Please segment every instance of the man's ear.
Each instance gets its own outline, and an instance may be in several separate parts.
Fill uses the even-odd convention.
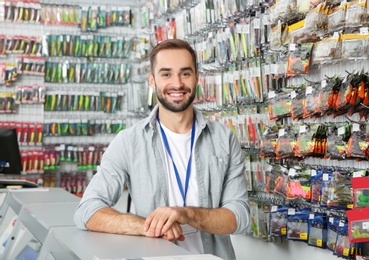
[[[154,74],[148,73],[148,78],[151,89],[152,87],[155,91],[155,79],[153,75]]]

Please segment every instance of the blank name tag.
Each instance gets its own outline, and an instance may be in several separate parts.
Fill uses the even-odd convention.
[[[182,231],[183,231],[182,234],[185,235],[195,233],[198,231],[197,229],[187,224],[185,225],[181,225]]]

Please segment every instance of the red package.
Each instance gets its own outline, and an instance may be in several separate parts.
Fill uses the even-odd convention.
[[[359,209],[347,210],[346,213],[348,220],[348,232],[350,243],[351,244],[359,242],[369,242],[369,208],[361,208]]]

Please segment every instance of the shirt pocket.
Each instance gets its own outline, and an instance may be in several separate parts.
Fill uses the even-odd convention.
[[[213,202],[216,206],[217,205],[219,204],[220,198],[223,188],[224,182],[226,177],[229,161],[229,156],[216,156],[214,155],[210,157],[210,162],[209,169],[210,179],[209,188],[211,195],[212,193]]]

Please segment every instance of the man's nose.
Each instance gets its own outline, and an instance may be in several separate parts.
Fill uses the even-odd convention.
[[[173,85],[177,87],[179,87],[183,86],[183,82],[181,77],[179,74],[178,76],[174,76],[173,79]]]

